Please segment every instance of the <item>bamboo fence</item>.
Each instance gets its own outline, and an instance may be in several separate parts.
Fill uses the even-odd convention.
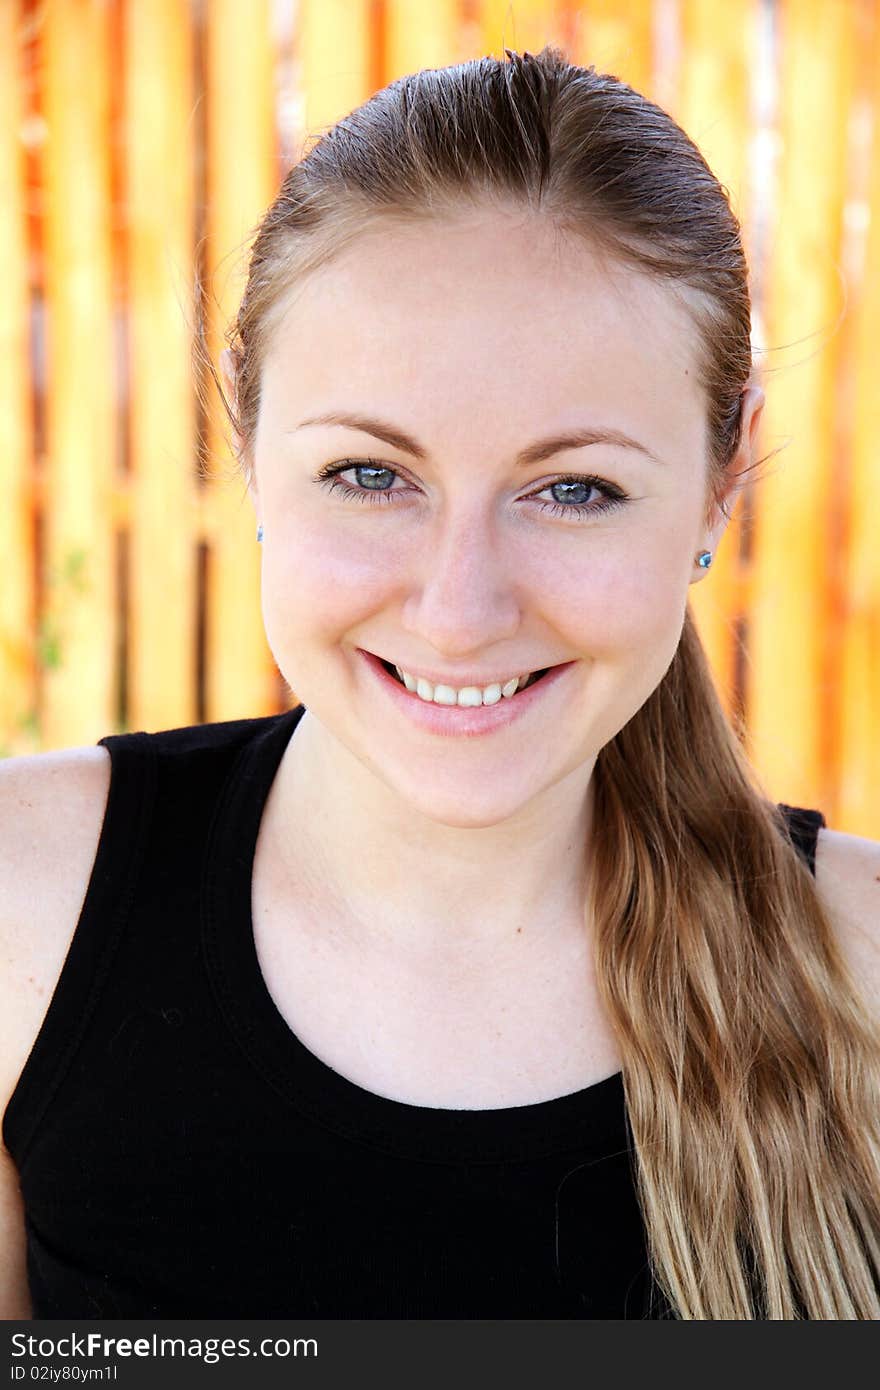
[[[197,302],[202,293],[215,363],[244,285],[249,236],[305,141],[399,74],[491,53],[560,43],[572,59],[619,75],[668,109],[696,141],[726,188],[744,229],[752,273],[755,331],[767,392],[759,454],[786,445],[738,507],[706,582],[691,588],[691,602],[721,694],[765,783],[780,801],[821,808],[835,828],[880,839],[880,559],[876,501],[880,474],[880,359],[873,342],[880,317],[880,0],[591,0],[582,4],[447,0],[6,0],[0,2],[0,250],[6,289],[0,300],[0,543],[4,559],[0,604],[0,756],[93,743],[106,733],[270,714],[291,702],[262,630],[253,509],[231,469],[220,402],[201,399],[191,354]]]

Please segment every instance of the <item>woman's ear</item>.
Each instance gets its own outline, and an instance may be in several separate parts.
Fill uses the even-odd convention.
[[[756,454],[760,420],[765,402],[765,393],[760,387],[750,386],[743,391],[742,422],[739,447],[730,464],[730,480],[718,499],[714,502],[707,520],[707,528],[701,544],[715,556],[724,533],[732,517],[738,495],[746,484]],[[700,580],[707,571],[702,569],[696,580]]]
[[[240,455],[241,449],[241,437],[235,426],[234,421],[238,415],[237,385],[234,354],[227,348],[221,351],[219,358],[220,375],[229,410],[233,413],[230,425],[233,437],[232,442],[233,451]]]
[[[760,422],[765,402],[765,393],[760,387],[750,386],[744,390],[741,411],[742,420],[739,445],[730,466],[731,479],[721,498],[722,513],[718,519],[722,523],[718,541],[731,518],[739,492],[747,485],[756,456]]]
[[[236,387],[234,359],[231,349],[227,348],[220,352],[220,373],[225,393],[231,406],[235,406],[236,392]]]
[[[746,388],[743,393],[741,438],[740,451],[747,450],[749,457],[749,463],[756,450],[761,416],[765,403],[765,392],[759,387],[754,385]]]

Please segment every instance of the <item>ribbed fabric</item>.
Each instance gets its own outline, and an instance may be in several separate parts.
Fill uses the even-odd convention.
[[[815,876],[815,859],[819,829],[826,826],[826,820],[821,811],[794,807],[778,802],[780,810],[783,814],[789,836]]]
[[[19,1171],[26,1211],[28,1271],[35,1317],[640,1318],[659,1315],[633,1182],[632,1141],[620,1072],[577,1092],[534,1105],[475,1111],[414,1106],[374,1094],[335,1072],[300,1042],[276,1008],[260,972],[251,922],[251,872],[261,816],[278,765],[305,707],[281,715],[102,738],[112,758],[109,799],[83,909],[46,1018],[3,1117],[3,1137]],[[796,844],[812,869],[821,813],[785,807]]]

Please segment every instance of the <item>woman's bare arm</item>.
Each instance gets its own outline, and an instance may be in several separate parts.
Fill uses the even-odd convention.
[[[97,849],[110,783],[110,755],[104,747],[88,746],[0,760],[0,1114],[5,1111],[43,1022],[81,912]],[[7,1320],[32,1317],[27,1280],[24,1213],[17,1170],[4,1146],[0,1142],[0,1317]]]

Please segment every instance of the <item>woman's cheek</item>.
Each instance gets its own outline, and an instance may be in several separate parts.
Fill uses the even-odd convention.
[[[554,581],[555,567],[545,568],[543,582],[546,602],[542,613],[566,639],[572,650],[598,658],[604,655],[617,658],[628,652],[635,656],[662,640],[666,631],[680,633],[683,616],[679,595],[669,566],[635,561],[633,546],[626,546],[619,553],[591,554],[589,563],[575,569],[570,565]]]
[[[351,529],[340,534],[339,528],[304,524],[289,527],[289,542],[276,534],[273,545],[264,553],[262,580],[262,609],[270,644],[275,652],[277,642],[289,646],[291,641],[319,641],[323,643],[341,639],[380,609],[392,587],[394,567],[384,562],[380,549],[354,535]]]

